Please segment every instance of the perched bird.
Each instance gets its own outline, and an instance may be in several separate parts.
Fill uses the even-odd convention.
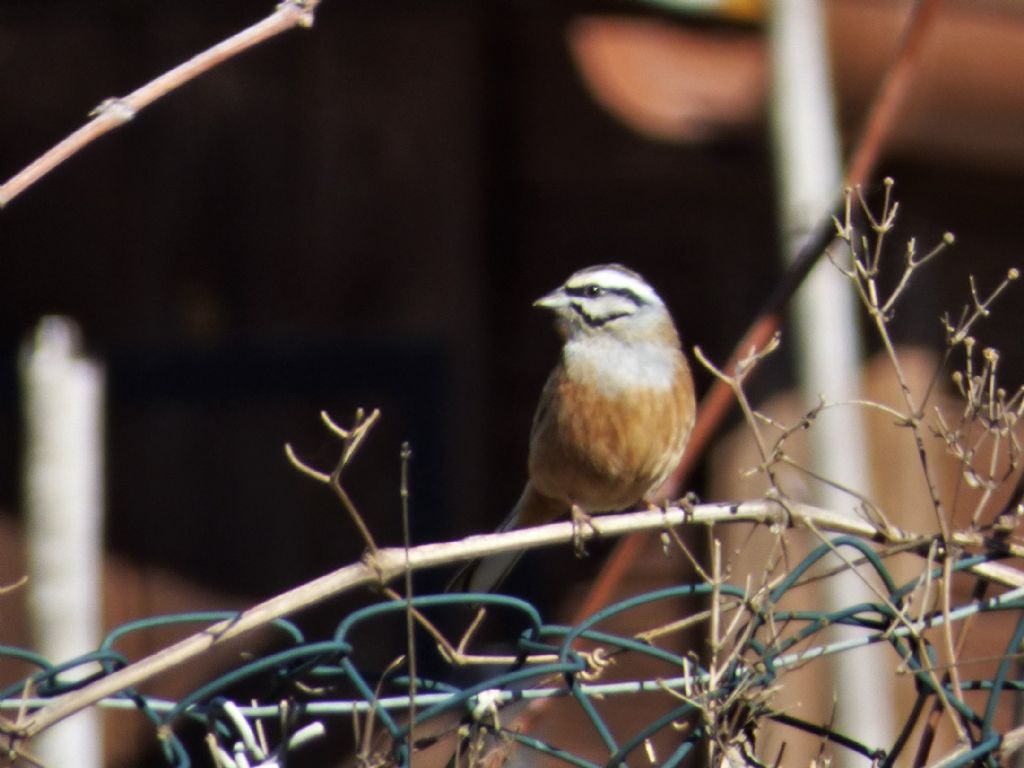
[[[693,381],[673,320],[660,297],[639,274],[618,264],[590,266],[573,274],[563,285],[536,301],[534,305],[554,312],[564,343],[559,360],[543,388],[531,431],[528,464],[529,479],[517,503],[498,531],[548,523],[571,510],[574,520],[586,519],[590,514],[623,510],[653,495],[680,461],[694,423],[696,405]],[[489,556],[466,565],[449,588],[484,592],[496,589],[518,559],[520,551]]]

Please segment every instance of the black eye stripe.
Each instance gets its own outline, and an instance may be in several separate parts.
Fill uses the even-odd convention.
[[[604,293],[617,295],[630,301],[638,307],[646,303],[642,298],[630,289],[623,287],[606,287],[597,285]],[[578,286],[566,286],[564,290],[567,295],[582,298],[595,298],[587,294],[589,289],[593,288],[597,284],[586,284]]]
[[[588,286],[565,286],[565,293],[570,296],[584,298],[586,290]],[[574,303],[573,306],[577,306]]]

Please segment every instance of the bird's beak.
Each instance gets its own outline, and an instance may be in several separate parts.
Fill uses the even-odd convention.
[[[552,310],[556,310],[568,306],[569,302],[569,298],[561,287],[536,300],[532,306]]]

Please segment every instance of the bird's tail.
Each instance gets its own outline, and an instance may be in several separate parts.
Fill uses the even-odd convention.
[[[500,586],[523,554],[523,550],[514,550],[490,555],[470,561],[461,568],[446,588],[446,592],[495,592]],[[568,509],[565,504],[545,496],[536,491],[528,482],[519,499],[509,514],[495,532],[499,533],[522,527],[541,524],[553,520]]]

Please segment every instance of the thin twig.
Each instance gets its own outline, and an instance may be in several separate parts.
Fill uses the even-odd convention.
[[[415,644],[415,624],[412,600],[413,596],[412,571],[408,562],[408,552],[411,546],[409,507],[409,491],[408,470],[412,453],[409,443],[404,442],[401,449],[401,468],[400,491],[402,515],[403,544],[406,554],[405,592],[406,602],[406,639],[409,675],[408,695],[410,703],[409,712],[408,745],[409,755],[413,754],[416,717],[417,670]]]
[[[378,550],[375,540],[361,515],[341,483],[341,476],[370,431],[380,418],[380,409],[374,409],[367,417],[362,409],[357,409],[354,420],[354,426],[350,429],[346,429],[337,424],[326,411],[321,411],[321,419],[330,432],[340,439],[343,445],[339,460],[331,473],[325,473],[312,467],[299,459],[290,444],[285,444],[284,449],[289,462],[298,470],[307,476],[330,487],[340,501],[364,540],[371,553]]]
[[[0,209],[48,173],[101,136],[131,120],[137,113],[157,100],[200,75],[247,50],[277,35],[295,28],[307,28],[312,26],[316,7],[320,0],[283,0],[270,16],[202,52],[123,97],[107,99],[91,113],[92,119],[57,144],[0,186]]]

